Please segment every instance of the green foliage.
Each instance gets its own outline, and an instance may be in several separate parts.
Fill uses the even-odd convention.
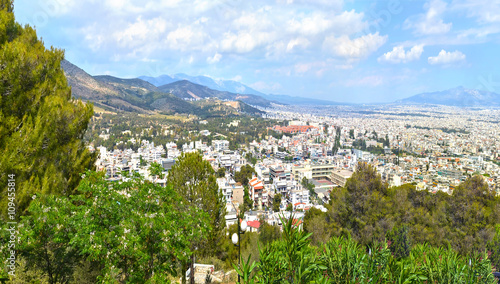
[[[179,205],[186,204],[204,211],[211,217],[208,223],[210,227],[210,232],[208,238],[199,243],[193,242],[193,246],[197,246],[201,255],[207,255],[216,252],[219,248],[218,244],[224,237],[225,217],[225,204],[223,195],[217,185],[215,173],[209,162],[204,160],[202,156],[197,152],[191,153],[183,153],[178,159],[176,163],[168,173],[167,182],[183,199],[183,202]]]
[[[314,220],[315,225],[306,217],[304,226],[306,230],[313,230],[319,234],[339,236],[351,235],[353,239],[364,245],[371,245],[376,242],[384,241],[386,236],[400,248],[390,246],[394,253],[406,255],[413,244],[429,243],[434,246],[450,246],[462,255],[485,251],[487,242],[492,240],[495,233],[495,227],[500,217],[500,199],[488,187],[482,176],[474,176],[467,180],[455,189],[452,195],[439,192],[435,194],[427,191],[417,191],[410,183],[399,187],[388,188],[381,180],[375,169],[368,165],[360,164],[351,178],[347,181],[345,187],[331,192],[331,207],[327,213],[318,215]],[[405,226],[409,229],[397,232]]]
[[[163,179],[164,177],[163,170],[164,172],[164,170],[161,164],[155,162],[150,164],[150,168],[149,169],[150,175],[154,176],[156,178]]]
[[[216,173],[218,178],[222,178],[226,176],[225,175],[226,169],[224,167],[220,167],[217,171]]]
[[[243,204],[240,206],[241,208],[240,212],[241,216],[240,218],[243,218],[244,212],[246,212],[254,207],[254,202],[251,198],[249,192],[248,186],[244,186],[244,191]]]
[[[208,214],[193,205],[183,203],[181,196],[171,187],[164,187],[148,182],[137,176],[130,177],[129,181],[119,183],[104,180],[103,173],[87,172],[78,189],[81,194],[68,197],[48,196],[37,197],[31,204],[28,210],[29,214],[23,217],[19,226],[20,242],[19,250],[29,266],[41,269],[47,277],[49,283],[67,283],[77,276],[75,268],[78,264],[87,262],[91,271],[99,271],[98,282],[105,283],[123,281],[137,283],[144,283],[149,279],[164,283],[169,275],[177,275],[178,263],[186,261],[193,252],[191,243],[206,239],[210,228]]]
[[[254,166],[255,166],[256,162],[257,164],[257,159],[251,154],[253,153],[247,153],[245,156],[246,160]]]
[[[272,242],[281,238],[281,232],[279,227],[278,226],[274,226],[269,224],[263,220],[261,220],[261,224],[259,228],[259,240],[261,244],[266,245]]]
[[[48,196],[34,199],[28,210],[29,215],[22,217],[22,221],[19,226],[20,240],[20,250],[25,258],[28,265],[34,267],[38,267],[44,271],[48,277],[48,283],[63,283],[68,281],[73,273],[72,269],[78,259],[78,251],[75,247],[68,245],[71,241],[74,230],[68,222],[68,216],[71,216],[71,212],[73,205],[67,197]]]
[[[465,283],[496,283],[491,271],[491,263],[486,253],[461,257],[452,248],[432,247],[426,244],[415,246],[408,255],[398,259],[392,255],[386,242],[377,243],[366,249],[349,237],[334,237],[317,249],[309,244],[308,234],[302,232],[294,226],[291,220],[283,220],[283,240],[278,240],[260,249],[260,261],[251,265],[249,260],[243,261],[242,268],[238,270],[243,279],[242,283]]]
[[[283,251],[284,247],[283,242],[277,241],[271,243],[271,244],[259,249],[260,255],[260,261],[258,264],[259,274],[258,278],[260,281],[260,283],[283,283],[285,277],[287,266],[283,254],[277,252]]]
[[[38,39],[35,30],[28,26],[23,27],[14,21],[12,2],[3,0],[0,9],[0,60],[1,64],[0,73],[0,145],[0,184],[7,184],[8,174],[14,174],[16,182],[16,200],[19,213],[23,213],[31,201],[31,197],[36,193],[69,195],[73,193],[81,179],[80,174],[92,167],[95,157],[87,149],[82,140],[93,111],[92,105],[73,100],[63,71],[60,64],[65,52],[54,48],[46,49],[42,41]],[[7,200],[6,187],[2,187],[0,192],[2,213],[5,213]]]
[[[323,252],[324,252],[320,258],[320,263],[326,267],[325,273],[330,281],[334,283],[356,283],[362,279],[367,262],[366,255],[358,244],[350,238],[346,239],[342,238],[333,238],[323,246]]]
[[[250,265],[250,260],[251,256],[249,255],[247,260],[245,263],[245,260],[241,258],[241,265],[240,267],[235,264],[233,264],[233,266],[236,271],[240,276],[243,283],[251,284],[256,283],[254,280],[254,274],[252,274],[253,271],[256,266],[256,262],[252,262]]]
[[[312,245],[319,245],[323,243],[330,238],[330,234],[327,229],[326,219],[322,211],[314,207],[313,207],[306,211],[304,219],[304,231],[309,232],[307,233],[312,233],[311,240]]]
[[[255,170],[252,166],[247,164],[241,167],[240,171],[236,172],[234,178],[236,182],[240,182],[242,185],[247,186],[249,185],[249,182],[252,177],[253,174],[256,174]]]
[[[273,212],[278,212],[280,211],[280,207],[282,198],[281,194],[278,193],[274,195],[273,199],[272,208]]]
[[[411,248],[411,244],[408,233],[409,229],[408,226],[403,226],[401,227],[393,228],[387,235],[388,240],[391,242],[389,249],[396,259],[400,259],[404,257],[407,257],[410,253]]]
[[[496,228],[496,233],[494,237],[487,245],[487,250],[493,265],[496,269],[496,271],[500,271],[500,226],[499,224]]]
[[[310,196],[315,196],[315,190],[314,192],[315,186],[315,185],[309,182],[307,178],[305,177],[302,178],[301,184],[303,187],[308,189]]]

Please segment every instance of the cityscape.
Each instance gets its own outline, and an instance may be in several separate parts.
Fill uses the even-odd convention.
[[[85,1],[65,0],[0,0],[0,260],[0,283],[18,284],[169,283],[293,284],[382,283],[500,283],[500,96],[497,57],[500,32],[500,2],[477,0],[374,1],[317,0],[235,1],[219,0],[122,0]]]
[[[162,163],[166,175],[181,153],[200,152],[205,160],[209,161],[215,172],[224,167],[225,176],[217,180],[220,189],[224,195],[228,210],[226,220],[230,224],[231,216],[235,216],[233,202],[237,209],[243,202],[243,184],[234,181],[234,174],[247,164],[256,168],[249,185],[249,191],[256,210],[253,217],[247,212],[249,221],[257,220],[256,213],[268,216],[267,222],[275,224],[279,213],[291,205],[297,217],[303,216],[304,211],[314,207],[324,210],[323,204],[329,202],[330,194],[337,187],[342,187],[355,170],[359,162],[367,163],[375,167],[383,180],[391,186],[410,184],[418,190],[439,191],[452,195],[455,187],[473,175],[482,175],[490,189],[500,195],[500,145],[498,140],[500,115],[497,110],[486,108],[467,109],[441,106],[395,106],[366,108],[348,107],[324,108],[312,107],[314,115],[309,113],[310,109],[303,107],[295,113],[285,106],[281,109],[267,110],[264,117],[288,125],[269,127],[280,134],[282,138],[265,135],[258,141],[252,141],[234,150],[229,150],[229,140],[212,140],[210,144],[200,140],[187,142],[179,148],[173,141],[162,145],[155,145],[147,140],[136,139],[140,133],[123,132],[133,137],[126,141],[116,141],[120,143],[130,142],[139,146],[138,151],[111,149],[95,145],[90,148],[101,153],[96,163],[97,169],[106,171],[108,178],[121,180],[123,171],[136,171],[157,183],[166,184],[166,179],[155,179],[147,174],[150,163]],[[281,194],[280,212],[269,216],[268,211],[276,194]],[[311,192],[301,181],[305,178],[315,187]],[[200,130],[197,134],[204,136],[212,135],[208,130]],[[259,158],[254,165],[248,155]],[[102,130],[102,137],[109,140],[109,134]],[[239,120],[233,120],[230,125],[238,126]],[[141,167],[141,158],[148,163]]]

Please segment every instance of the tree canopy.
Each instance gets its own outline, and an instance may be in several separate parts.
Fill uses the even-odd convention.
[[[225,227],[225,215],[226,211],[224,197],[218,186],[215,173],[209,162],[203,159],[202,155],[196,151],[192,153],[184,153],[177,159],[176,163],[168,173],[167,180],[168,185],[178,192],[183,199],[183,202],[196,207],[206,212],[210,215],[210,223],[211,232],[207,241],[203,244],[198,244],[200,250],[204,254],[217,250],[217,245],[223,237],[223,230]]]
[[[500,219],[500,198],[495,196],[495,192],[489,189],[483,177],[479,175],[470,178],[458,186],[451,195],[441,192],[417,191],[414,185],[408,184],[398,187],[388,187],[381,179],[375,168],[367,164],[360,163],[356,171],[342,189],[332,190],[330,207],[327,213],[312,211],[306,216],[304,228],[311,232],[317,233],[318,237],[325,239],[331,236],[350,236],[363,245],[370,245],[378,241],[383,241],[387,238],[402,243],[403,247],[398,253],[407,252],[409,248],[403,248],[409,244],[417,244],[428,243],[434,246],[450,246],[462,255],[484,251],[495,235],[495,227]],[[312,240],[317,241],[315,235]]]
[[[12,1],[2,0],[0,4],[0,150],[0,184],[7,184],[8,175],[15,175],[16,191],[16,201],[18,205],[18,211],[25,211],[34,193],[55,194],[72,194],[78,185],[82,173],[93,166],[94,156],[89,153],[82,140],[93,111],[93,106],[71,98],[71,92],[60,64],[65,52],[54,48],[46,49],[43,42],[37,38],[35,30],[29,26],[23,27],[15,22]],[[0,204],[5,211],[6,198],[5,188],[2,186]]]

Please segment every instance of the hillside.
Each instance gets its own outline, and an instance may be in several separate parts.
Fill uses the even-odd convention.
[[[397,101],[396,103],[407,104],[430,104],[465,107],[470,106],[500,106],[500,95],[495,93],[481,90],[469,89],[462,87],[458,87],[452,89],[441,91],[424,93],[418,94],[402,100]]]
[[[237,116],[243,113],[250,115],[260,115],[265,113],[261,111],[240,101],[222,101],[216,98],[210,98],[196,101],[192,103],[200,108],[199,115],[206,117],[220,117]]]
[[[172,83],[178,81],[186,80],[199,85],[202,85],[214,90],[223,91],[234,93],[240,93],[260,96],[265,97],[266,95],[258,91],[239,82],[231,80],[215,80],[209,77],[205,76],[192,76],[181,73],[171,75],[163,75],[156,77],[142,76],[138,78],[150,82],[156,86],[160,86]]]
[[[171,93],[179,98],[188,99],[218,98],[222,100],[238,100],[251,105],[255,105],[265,107],[271,107],[271,102],[261,97],[254,95],[242,94],[244,95],[224,91],[220,91],[212,89],[202,85],[196,84],[186,80],[181,80],[183,81],[178,81],[157,87],[162,91],[166,93]]]
[[[99,76],[93,77],[80,68],[66,60],[63,60],[61,64],[67,79],[68,83],[72,88],[72,93],[74,97],[79,98],[83,100],[90,101],[97,105],[107,109],[118,111],[129,111],[143,113],[152,113],[149,109],[143,105],[137,105],[137,102],[141,100],[134,97],[138,94],[132,94],[139,91],[137,88],[132,88],[131,91],[126,91],[123,83],[119,84],[107,76]]]
[[[113,88],[105,83],[102,83],[98,81],[90,75],[75,65],[66,60],[62,60],[61,64],[67,79],[68,83],[72,88],[73,96],[79,98],[86,100],[92,99],[93,100],[99,100],[104,99],[108,96],[118,96],[118,91]]]
[[[64,59],[62,66],[65,72],[68,82],[72,87],[73,96],[84,100],[93,102],[96,105],[114,111],[125,111],[150,114],[156,113],[171,114],[194,114],[201,117],[222,116],[236,116],[244,113],[252,115],[260,115],[262,112],[250,106],[243,102],[234,101],[229,104],[225,104],[218,100],[202,100],[198,102],[194,101],[184,100],[189,96],[177,96],[173,94],[168,90],[164,91],[150,83],[140,79],[124,79],[106,75],[92,76],[87,73],[83,70]],[[219,91],[212,90],[206,87],[190,83],[175,89],[176,92],[183,91],[187,94],[199,93],[202,97],[194,96],[190,98],[216,98],[219,96],[226,100],[237,99],[241,98],[241,96],[228,93],[221,95]]]
[[[156,77],[144,76],[138,77],[158,87],[180,81],[188,81],[192,83],[210,88],[210,89],[222,92],[227,92],[237,94],[245,94],[258,96],[266,100],[276,102],[280,104],[303,105],[340,105],[341,103],[331,101],[284,95],[272,94],[265,94],[234,80],[215,80],[206,76],[192,76],[181,73],[171,75],[163,75]]]

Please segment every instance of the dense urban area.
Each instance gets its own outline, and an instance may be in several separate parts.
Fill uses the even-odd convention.
[[[192,121],[197,126],[186,130],[189,136],[174,132],[175,124],[161,123],[132,131],[121,126],[119,133],[113,130],[114,124],[93,128],[102,141],[113,140],[113,146],[105,148],[104,143],[91,143],[91,149],[100,153],[97,165],[98,170],[105,170],[109,179],[120,179],[122,171],[136,171],[148,177],[148,166],[154,162],[162,164],[166,174],[182,152],[200,152],[216,171],[225,173],[218,178],[218,183],[227,203],[228,212],[243,203],[244,184],[234,181],[235,174],[247,165],[253,168],[248,189],[255,209],[260,212],[273,208],[280,208],[274,214],[284,210],[290,205],[294,211],[302,211],[314,206],[323,210],[323,204],[329,202],[331,191],[338,187],[342,187],[355,170],[359,162],[367,163],[375,167],[382,178],[390,187],[411,184],[418,190],[441,191],[452,195],[455,187],[472,175],[482,175],[491,189],[500,194],[500,155],[498,113],[495,109],[468,109],[449,107],[433,107],[400,106],[379,108],[334,107],[321,109],[317,107],[311,108],[312,116],[304,106],[299,112],[286,109],[270,110],[263,116],[270,121],[268,127],[236,147],[231,147],[226,135],[204,129],[207,121]],[[253,118],[238,118],[219,125],[231,135],[239,135],[241,119],[251,120],[248,125],[252,125]],[[172,138],[161,144],[153,142],[167,135]],[[276,194],[281,194],[280,205],[274,205],[273,201]],[[254,212],[246,217],[250,222],[258,219]],[[271,214],[268,222],[275,224],[278,215]],[[164,184],[166,180],[154,180]]]

